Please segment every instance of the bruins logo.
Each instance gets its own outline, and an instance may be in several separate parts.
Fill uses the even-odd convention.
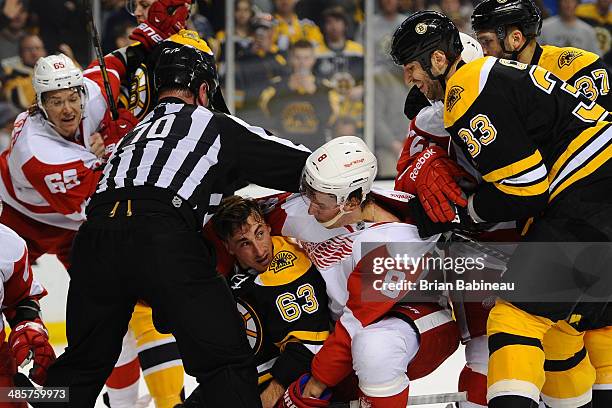
[[[427,30],[427,25],[424,23],[420,23],[416,25],[415,29],[416,33],[420,34],[424,34]]]
[[[569,66],[574,60],[583,55],[583,52],[578,51],[574,50],[567,50],[562,52],[560,56],[559,55],[558,64],[559,68],[561,68],[565,66]]]
[[[134,116],[140,119],[146,115],[151,101],[151,86],[146,65],[142,64],[136,70],[130,85],[129,96],[129,104],[128,109],[132,112]]]
[[[246,302],[240,299],[237,299],[237,308],[242,318],[248,342],[255,353],[259,352],[262,342],[262,327],[259,318],[252,307]]]
[[[465,89],[460,86],[453,86],[449,91],[446,100],[446,109],[448,112],[452,111],[452,110],[455,105],[461,98],[461,94],[464,90]]]
[[[282,250],[277,253],[271,262],[268,268],[271,272],[277,273],[287,268],[294,266],[296,259],[297,261],[297,256],[290,251]]]

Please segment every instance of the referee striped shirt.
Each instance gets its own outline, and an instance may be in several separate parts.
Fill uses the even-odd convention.
[[[271,135],[262,128],[250,125],[238,118],[223,113],[213,112],[204,107],[186,104],[180,98],[163,98],[157,107],[152,111],[130,132],[123,139],[111,156],[104,169],[96,193],[142,186],[152,186],[167,189],[184,200],[188,201],[203,223],[220,202],[224,194],[233,193],[233,187],[249,182],[279,190],[297,192],[303,167],[310,151],[305,147]]]

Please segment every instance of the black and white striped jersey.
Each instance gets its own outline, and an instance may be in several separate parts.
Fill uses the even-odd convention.
[[[251,182],[269,188],[297,192],[303,167],[309,152],[305,147],[271,135],[262,128],[250,125],[238,118],[185,103],[177,98],[164,98],[158,106],[151,112],[130,132],[123,139],[111,156],[103,171],[96,193],[140,186],[152,186],[167,189],[190,203],[201,220],[205,220],[220,202],[224,194],[233,193],[232,187],[245,182]]]

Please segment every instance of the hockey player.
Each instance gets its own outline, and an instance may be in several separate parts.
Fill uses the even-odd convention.
[[[438,236],[423,241],[418,236],[415,226],[402,221],[409,194],[391,191],[371,191],[377,167],[376,159],[361,139],[346,135],[330,141],[310,155],[303,174],[303,198],[293,196],[275,205],[283,211],[270,213],[268,218],[274,229],[300,240],[325,281],[332,316],[336,322],[334,330],[312,362],[310,375],[291,385],[279,403],[281,407],[299,406],[304,407],[327,406],[325,388],[335,386],[354,371],[358,378],[362,406],[395,408],[407,406],[409,379],[419,378],[430,373],[455,351],[458,345],[458,332],[450,314],[435,303],[398,303],[406,291],[375,291],[373,285],[372,258],[394,255],[394,246],[386,243],[399,243],[401,249],[416,257],[426,254]],[[394,270],[378,277],[383,280],[398,279]],[[371,249],[363,244],[367,242],[377,242]]]
[[[542,22],[541,13],[532,0],[517,0],[502,4],[494,0],[485,0],[475,8],[472,18],[472,26],[487,55],[515,60],[521,62],[540,66],[553,73],[561,79],[571,84],[591,100],[595,101],[609,111],[612,110],[612,96],[609,91],[610,68],[595,54],[581,49],[567,47],[541,46],[537,41]],[[593,407],[601,407],[608,406],[612,400],[612,386],[612,353],[604,351],[612,349],[612,328],[583,324],[583,329],[593,329],[598,332],[576,333],[573,329],[554,326],[544,338],[544,350],[547,355],[547,367],[556,367],[563,366],[564,370],[546,371],[547,379],[542,391],[544,401],[551,407],[570,403],[577,406],[586,404],[591,397],[591,387],[589,383],[593,378],[593,373],[588,360],[595,366],[596,378],[593,387]],[[608,344],[594,344],[608,338]],[[549,353],[554,353],[555,359],[548,360]],[[582,349],[586,346],[589,355]]]
[[[395,34],[394,58],[404,67],[405,75],[431,99],[442,98],[445,80],[450,80],[446,90],[445,125],[466,156],[484,175],[484,182],[468,200],[468,213],[473,221],[502,221],[538,214],[548,200],[553,203],[546,215],[536,220],[525,236],[528,241],[555,240],[583,241],[608,236],[606,224],[595,220],[597,214],[591,213],[574,221],[584,226],[582,230],[573,229],[564,223],[563,210],[573,198],[572,207],[586,206],[575,196],[588,192],[590,201],[601,204],[605,213],[606,203],[597,189],[603,186],[607,169],[607,157],[605,151],[595,160],[583,149],[583,170],[570,166],[558,173],[568,156],[562,149],[581,150],[574,138],[580,142],[589,133],[595,142],[606,139],[608,122],[595,122],[608,116],[605,109],[584,99],[577,90],[541,68],[505,60],[484,59],[464,67],[458,55],[461,49],[457,43],[458,33],[447,18],[432,12],[422,12],[408,19]],[[488,326],[490,355],[488,406],[529,406],[536,403],[543,380],[543,368],[540,364],[519,368],[500,363],[516,344],[523,344],[524,353],[530,356],[530,360],[543,362],[543,353],[536,346],[540,346],[545,334],[556,321],[572,314],[578,315],[571,322],[582,320],[598,321],[599,313],[580,303],[571,306],[546,303],[542,306],[518,301],[513,304],[501,301],[493,309]],[[525,279],[531,268],[516,265],[528,249],[521,245],[505,277]],[[523,85],[520,93],[500,93],[499,88],[512,81]],[[509,127],[515,111],[506,108],[519,105],[524,119]],[[471,81],[481,82],[474,93],[461,95]],[[542,140],[548,140],[560,149],[553,155],[548,154],[551,144],[545,145]],[[522,317],[522,327],[516,331],[512,315]],[[525,324],[525,320],[541,319],[545,324],[538,326]],[[533,126],[541,122],[532,115],[541,115],[544,124],[535,132]],[[514,133],[513,149],[509,149],[507,132]],[[492,95],[506,103],[482,102]],[[554,129],[562,123],[566,131],[562,136]],[[547,289],[541,282],[537,293],[547,294]],[[465,119],[472,120],[473,127],[463,128]],[[589,228],[595,222],[601,233]],[[519,334],[530,341],[518,340]],[[502,166],[514,159],[512,166]],[[503,104],[505,113],[498,111]],[[594,309],[603,307],[600,303]]]
[[[25,241],[12,230],[4,225],[0,224],[0,273],[1,277],[0,294],[2,301],[2,313],[12,329],[7,341],[5,337],[4,319],[0,319],[0,387],[14,387],[13,376],[17,371],[17,367],[28,363],[31,358],[34,362],[34,366],[30,371],[29,376],[38,384],[44,384],[48,367],[55,359],[54,350],[50,344],[47,330],[41,318],[39,299],[45,296],[47,292],[33,277],[28,252]],[[28,403],[10,402],[0,402],[0,408],[26,408]],[[2,206],[0,201],[0,212]]]
[[[296,243],[285,237],[270,235],[271,228],[266,222],[261,209],[256,201],[236,196],[232,196],[223,200],[211,222],[218,236],[227,250],[237,260],[229,277],[229,283],[244,321],[247,336],[255,354],[255,363],[258,369],[259,383],[263,408],[272,408],[290,384],[309,369],[312,359],[329,334],[330,320],[324,281],[302,248]],[[185,401],[184,407],[195,406],[196,392]]]
[[[396,178],[395,189],[417,195],[421,186],[421,179],[426,178],[430,169],[423,166],[415,177],[410,177],[417,162],[427,163],[431,152],[451,158],[460,165],[461,169],[455,169],[456,175],[460,174],[462,169],[469,174],[464,175],[474,181],[481,180],[480,174],[451,142],[449,134],[444,130],[443,119],[443,101],[428,101],[417,88],[413,87],[407,99],[408,113],[410,120],[409,131],[397,166],[398,174]],[[482,302],[465,301],[462,293],[453,290],[451,297],[455,318],[460,329],[462,343],[465,344],[466,365],[459,376],[459,391],[467,391],[467,401],[459,403],[459,408],[486,407],[486,380],[488,356],[486,333],[486,320],[491,306],[484,306]],[[473,237],[488,241],[514,241],[519,237],[514,232],[514,223],[496,224],[487,231]],[[464,61],[469,62],[483,57],[482,49],[476,40],[460,32],[463,49],[461,54]],[[490,275],[501,272],[489,264],[486,273]],[[449,167],[453,168],[453,163],[449,163]],[[420,185],[417,189],[417,179]],[[483,299],[487,296],[483,294]]]

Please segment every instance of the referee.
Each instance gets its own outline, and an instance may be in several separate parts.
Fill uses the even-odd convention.
[[[209,109],[209,101],[217,97],[218,78],[212,55],[187,45],[162,51],[155,72],[155,84],[159,94],[159,104],[121,142],[105,167],[96,192],[87,208],[88,220],[81,227],[75,239],[72,255],[71,279],[67,304],[67,349],[50,369],[46,386],[70,386],[70,407],[93,407],[103,385],[120,353],[122,340],[136,302],[141,299],[152,307],[155,324],[159,331],[174,334],[187,372],[198,379],[206,408],[260,406],[256,371],[251,360],[252,351],[244,334],[244,328],[225,280],[215,270],[215,255],[209,244],[202,238],[201,229],[220,202],[223,194],[245,181],[280,190],[298,191],[301,172],[309,152],[303,147],[273,136],[230,115]]]

